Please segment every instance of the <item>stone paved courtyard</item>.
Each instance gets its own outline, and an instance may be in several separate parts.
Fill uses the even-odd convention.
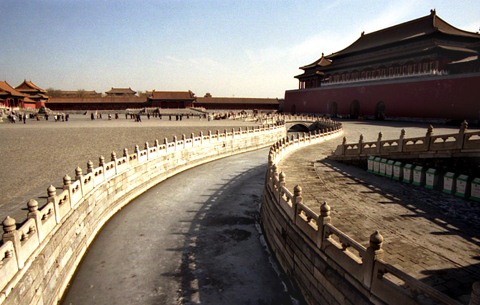
[[[310,146],[288,155],[279,165],[280,170],[286,173],[287,188],[292,189],[297,184],[302,186],[304,202],[315,211],[319,211],[319,205],[325,201],[331,206],[332,224],[365,246],[368,245],[369,235],[378,229],[384,238],[385,261],[430,285],[465,303],[470,293],[473,282],[480,280],[480,204],[458,198],[436,191],[432,191],[377,176],[357,167],[346,165],[325,159],[341,141],[341,137],[330,142]],[[368,126],[354,122],[344,122],[348,142],[354,142],[358,140],[359,133],[363,133],[367,141],[373,141],[381,129],[384,139],[392,139],[398,137],[401,128],[407,129],[407,137],[424,136],[425,130],[422,125],[417,128],[406,128],[405,123],[398,126]],[[436,134],[454,133],[457,129],[435,129]]]

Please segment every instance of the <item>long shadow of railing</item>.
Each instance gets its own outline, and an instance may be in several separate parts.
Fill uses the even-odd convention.
[[[361,169],[328,159],[324,159],[319,161],[336,173],[340,173],[344,177],[351,179],[354,183],[359,184],[373,192],[379,194],[389,200],[388,204],[397,204],[402,206],[407,209],[415,215],[409,217],[423,217],[453,235],[456,235],[480,247],[480,205],[458,198],[451,197],[439,192],[433,192],[420,186],[408,185],[412,192],[403,192],[400,188],[394,187],[385,188],[384,178],[369,173],[361,174],[365,172]],[[429,197],[429,200],[418,200]],[[393,183],[402,183],[393,180]],[[378,202],[382,205],[386,202]],[[425,194],[419,197],[418,194]]]
[[[320,162],[329,168],[332,172],[338,173],[352,180],[354,184],[359,184],[366,188],[372,193],[376,193],[388,200],[379,202],[379,206],[386,204],[399,205],[409,211],[402,215],[396,215],[402,218],[421,218],[431,223],[431,228],[439,228],[433,232],[429,233],[435,240],[435,236],[454,236],[464,240],[471,245],[471,249],[480,248],[480,206],[462,199],[451,197],[440,192],[435,192],[416,186],[403,184],[399,187],[401,182],[391,181],[399,186],[387,186],[382,182],[383,178],[365,172],[359,174],[360,169],[327,159]],[[430,286],[443,287],[442,292],[458,300],[469,294],[476,279],[480,278],[480,263],[461,266],[457,268],[452,268],[429,270],[424,270],[418,273],[428,275],[419,280]],[[480,261],[480,256],[469,257],[468,253],[460,254],[449,253],[452,255],[465,255],[469,261],[473,260]],[[440,284],[447,278],[449,283]],[[405,187],[410,190],[405,192]]]

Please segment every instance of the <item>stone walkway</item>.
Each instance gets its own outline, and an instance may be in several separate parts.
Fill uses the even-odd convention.
[[[295,305],[306,304],[295,299],[285,289],[285,284],[273,268],[259,229],[259,209],[264,183],[267,148],[207,163],[180,173],[155,186],[134,200],[114,216],[102,229],[90,247],[70,284],[70,288],[61,304],[69,305],[84,304],[100,304],[187,305],[200,304],[219,305],[226,304],[233,305],[256,304]]]
[[[278,166],[286,175],[287,188],[292,189],[297,184],[302,187],[304,202],[315,211],[319,211],[319,205],[325,201],[332,207],[332,224],[365,246],[368,245],[369,236],[378,229],[384,238],[385,261],[467,305],[473,282],[480,280],[480,204],[458,198],[436,191],[432,191],[377,176],[361,169],[325,159],[340,142],[341,138],[329,142],[315,145],[302,149],[287,156]],[[372,126],[361,131],[371,139],[386,127]],[[358,125],[346,123],[344,125],[347,134],[358,132]]]

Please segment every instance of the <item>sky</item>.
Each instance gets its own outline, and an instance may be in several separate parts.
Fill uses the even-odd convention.
[[[137,91],[193,91],[198,97],[210,93],[215,97],[242,97],[283,98],[285,90],[296,89],[299,82],[293,77],[302,73],[299,67],[314,62],[323,54],[327,55],[345,48],[359,38],[362,31],[368,33],[428,15],[435,8],[438,16],[455,27],[477,33],[480,28],[480,5],[477,0],[404,0],[400,1],[354,0],[337,1],[307,0],[288,1],[280,0],[191,0],[187,1],[173,0],[0,0],[0,78],[15,87],[26,79],[45,89],[107,91],[113,88],[131,88]]]

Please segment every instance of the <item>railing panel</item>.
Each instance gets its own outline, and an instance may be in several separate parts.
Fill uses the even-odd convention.
[[[39,217],[40,221],[37,225],[41,231],[42,235],[42,236],[46,236],[53,230],[57,223],[55,217],[54,206],[54,202],[49,202],[51,203],[46,204],[43,208],[39,210]]]
[[[136,166],[138,163],[138,155],[135,153],[128,155],[128,162],[129,166]]]
[[[146,162],[148,159],[148,151],[146,150],[142,150],[138,151],[138,163],[140,164]]]
[[[83,195],[84,196],[91,192],[93,190],[94,186],[94,174],[92,173],[88,173],[88,174],[82,177],[82,181]]]
[[[69,190],[68,189],[63,191],[55,196],[55,200],[57,204],[58,214],[60,218],[61,219],[62,219],[69,213],[71,209],[71,205],[69,195]]]
[[[73,209],[79,202],[80,202],[83,197],[83,194],[81,188],[81,181],[79,180],[72,182],[68,187],[70,199],[70,204]]]
[[[2,291],[9,282],[15,275],[19,270],[14,248],[13,243],[10,241],[5,242],[0,248],[0,291]]]
[[[297,209],[297,215],[295,219],[295,223],[300,230],[313,242],[315,243],[318,230],[316,219],[319,217],[312,212],[308,208],[304,207],[300,207],[298,204]]]
[[[411,152],[426,151],[428,147],[427,146],[425,137],[421,137],[423,138],[413,138],[405,139],[403,143],[403,151],[406,152]]]
[[[113,161],[106,163],[104,166],[104,176],[105,180],[107,180],[114,176],[116,173],[115,165],[115,161]]]
[[[152,160],[158,157],[158,147],[156,146],[152,146],[154,147],[149,147],[148,150],[148,159],[151,160]]]
[[[402,271],[380,260],[377,260],[374,267],[371,288],[372,293],[384,301],[395,300],[399,304],[436,304],[459,305],[462,304],[437,290],[414,278]]]
[[[34,219],[28,219],[21,227],[16,230],[19,236],[20,245],[16,246],[17,250],[17,257],[21,266],[23,266],[23,264],[30,256],[36,249],[39,245],[38,235],[36,231],[36,223]]]
[[[93,181],[94,187],[98,186],[99,185],[105,181],[104,170],[103,165],[102,167],[98,167],[94,169],[93,170]]]
[[[475,133],[471,133],[465,134],[463,149],[473,149],[480,150],[480,132],[473,132]]]
[[[116,174],[118,174],[128,169],[128,162],[127,164],[128,157],[123,157],[116,160]]]

